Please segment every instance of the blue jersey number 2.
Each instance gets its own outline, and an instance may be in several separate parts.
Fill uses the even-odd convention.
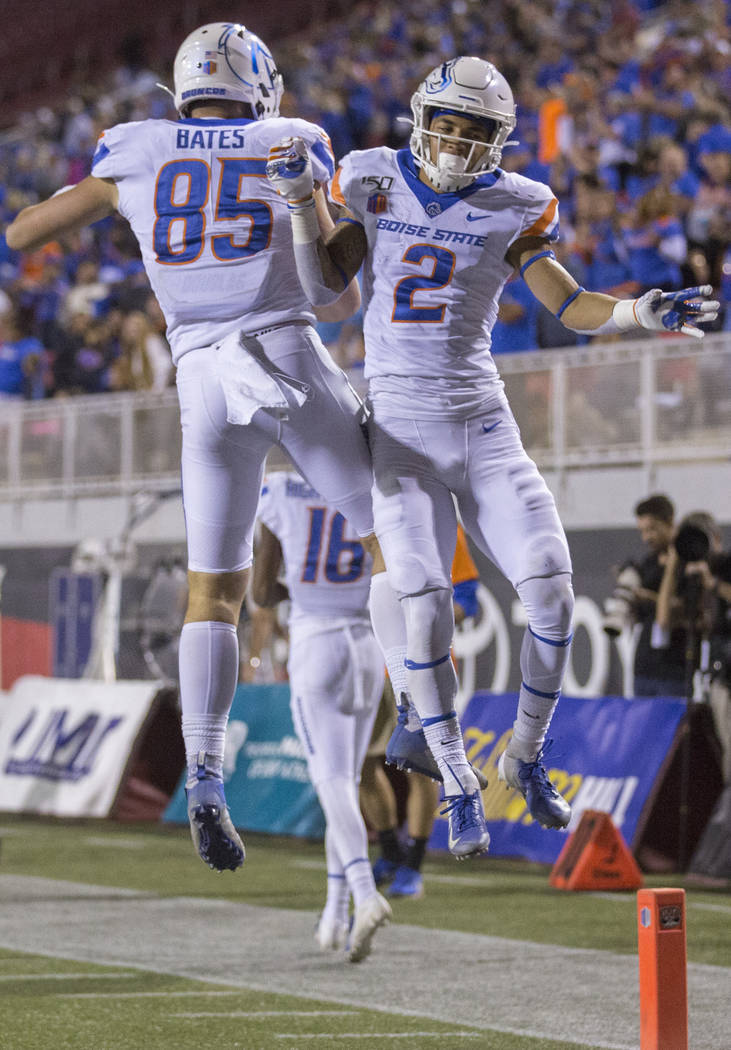
[[[153,245],[159,264],[178,265],[194,262],[204,252],[206,221],[204,210],[209,200],[211,170],[204,160],[188,159],[168,162],[159,170],[155,190],[155,209],[156,219],[153,230]],[[273,219],[271,209],[265,201],[241,197],[242,179],[247,176],[261,176],[261,161],[255,158],[229,158],[222,159],[213,221],[230,221],[245,217],[250,220],[248,234],[239,242],[230,234],[216,234],[213,230],[210,240],[212,252],[217,259],[227,261],[245,258],[267,248],[270,242]]]
[[[431,274],[420,274],[403,278],[398,282],[394,294],[394,307],[392,315],[392,322],[401,323],[417,322],[442,323],[447,303],[438,303],[431,306],[414,304],[414,295],[419,292],[430,292],[447,287],[453,275],[456,259],[455,255],[447,249],[429,244],[417,244],[409,247],[401,261],[421,266],[423,262],[431,260],[433,264]]]

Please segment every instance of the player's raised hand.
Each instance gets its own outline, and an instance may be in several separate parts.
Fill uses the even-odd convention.
[[[697,326],[697,322],[707,322],[716,320],[720,306],[719,302],[708,298],[712,293],[712,285],[703,285],[672,292],[663,292],[659,289],[653,289],[634,301],[633,307],[635,318],[641,326],[647,329],[675,331],[698,338],[703,338],[704,332]]]
[[[270,148],[267,160],[266,169],[267,178],[275,190],[286,199],[289,206],[295,208],[310,202],[313,196],[314,181],[311,163],[305,142],[299,137],[288,137]]]

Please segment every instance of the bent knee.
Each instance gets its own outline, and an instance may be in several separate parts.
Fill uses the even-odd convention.
[[[551,576],[530,578],[522,582],[517,588],[520,599],[526,611],[528,622],[532,629],[549,637],[566,638],[570,634],[575,604],[571,573],[564,571]]]
[[[451,589],[439,587],[418,593],[405,595],[402,602],[406,618],[409,658],[418,662],[428,662],[440,657],[449,650],[454,630],[454,619]]]

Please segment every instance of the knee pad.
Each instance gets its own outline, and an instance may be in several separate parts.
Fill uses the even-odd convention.
[[[536,634],[557,642],[564,641],[570,637],[574,606],[574,596],[570,571],[558,572],[554,575],[529,578],[521,582],[516,589],[525,609],[530,630]]]
[[[450,649],[454,631],[454,619],[451,589],[438,588],[416,594],[406,595],[402,600],[407,626],[407,658],[415,663],[426,664],[443,657]]]

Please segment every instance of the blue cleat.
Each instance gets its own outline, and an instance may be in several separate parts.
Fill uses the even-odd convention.
[[[429,748],[422,728],[410,730],[406,727],[409,711],[409,703],[397,704],[398,717],[397,724],[387,744],[385,757],[386,763],[408,772],[416,772],[442,783],[443,778]]]
[[[486,826],[481,794],[478,788],[471,795],[465,792],[456,796],[447,796],[443,799],[444,807],[440,812],[448,817],[449,830],[448,835],[448,848],[458,860],[488,851],[490,839]]]
[[[225,799],[223,781],[206,769],[205,765],[199,764],[196,774],[186,784],[187,808],[193,842],[202,860],[216,871],[235,870],[243,864],[245,857],[244,845],[231,821]]]
[[[410,709],[408,699],[397,705],[398,717],[397,724],[386,746],[385,760],[387,764],[396,766],[400,770],[419,773],[440,783],[444,782],[443,777],[428,745],[422,727],[415,730],[406,728]],[[482,771],[473,765],[472,769],[482,791],[488,786],[488,782]]]
[[[377,887],[390,882],[399,868],[398,864],[383,857],[379,857],[373,864],[372,869],[375,883]]]
[[[422,874],[418,871],[405,865],[400,865],[396,871],[390,886],[387,892],[387,897],[410,897],[415,899],[423,896],[424,891]]]
[[[547,828],[565,828],[571,819],[571,809],[569,805],[552,784],[542,763],[545,748],[541,750],[533,761],[524,761],[509,754],[507,750],[501,755],[498,765],[498,778],[521,793],[525,799],[529,813],[538,823]]]

